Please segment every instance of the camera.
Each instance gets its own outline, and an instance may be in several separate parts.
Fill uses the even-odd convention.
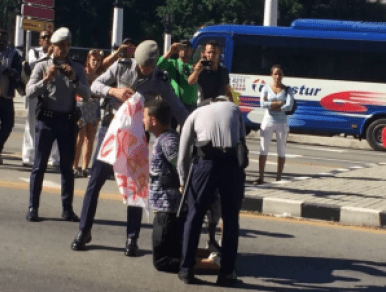
[[[65,71],[65,69],[63,65],[56,65],[55,67],[57,71],[61,74],[65,75],[65,76],[69,77],[71,76],[71,72],[69,72]]]
[[[202,66],[203,64],[204,70],[211,70],[211,68],[212,62],[210,61],[205,60],[201,60],[201,62]]]

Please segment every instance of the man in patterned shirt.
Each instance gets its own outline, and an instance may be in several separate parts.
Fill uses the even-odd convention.
[[[144,122],[145,130],[153,133],[156,137],[153,147],[150,168],[149,203],[155,214],[154,218],[152,239],[153,245],[153,263],[156,269],[160,271],[171,272],[177,273],[179,271],[182,246],[182,238],[185,216],[178,218],[176,216],[181,198],[179,190],[179,177],[176,168],[179,144],[179,134],[173,129],[171,129],[171,110],[169,105],[165,101],[159,100],[153,100],[145,104],[144,117]],[[197,259],[197,263],[196,268],[213,269],[219,269],[219,259],[218,255],[212,255],[207,259]],[[200,251],[203,258],[209,255],[207,251]]]

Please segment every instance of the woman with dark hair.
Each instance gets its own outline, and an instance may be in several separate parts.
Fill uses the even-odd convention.
[[[88,171],[87,169],[90,162],[92,153],[94,140],[98,123],[100,119],[100,111],[99,96],[90,96],[92,97],[89,101],[85,102],[79,97],[77,97],[77,105],[80,109],[81,115],[79,122],[78,121],[79,130],[76,147],[75,157],[73,167],[75,177],[88,177]],[[103,71],[102,61],[103,57],[103,51],[94,49],[89,51],[85,65],[85,69],[89,84],[91,85],[92,83]],[[82,165],[81,169],[78,168],[81,152],[82,154]]]
[[[260,145],[259,168],[259,179],[255,180],[254,183],[256,185],[264,183],[264,174],[265,166],[272,137],[274,131],[276,135],[278,158],[277,175],[276,180],[280,182],[285,162],[286,139],[289,131],[287,116],[285,112],[291,110],[294,102],[294,98],[291,89],[286,87],[282,82],[282,79],[284,75],[281,65],[274,65],[271,69],[272,85],[267,85],[263,88],[261,98],[261,107],[266,109],[266,110],[260,129]]]

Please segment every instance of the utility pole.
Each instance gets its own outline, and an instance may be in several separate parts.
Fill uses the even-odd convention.
[[[278,0],[265,0],[264,19],[264,26],[277,26],[277,22],[278,6]]]
[[[173,22],[173,15],[170,13],[166,13],[163,18],[164,30],[164,54],[168,51],[171,45],[171,33]]]
[[[114,7],[113,25],[112,34],[112,38],[111,45],[112,49],[116,46],[118,46],[122,44],[123,29],[123,8],[120,0],[115,0]]]
[[[21,5],[21,0],[18,0],[17,3],[15,11],[16,13],[15,29],[14,46],[21,51],[23,51],[24,41],[24,31],[22,28],[22,22],[21,9],[20,11]]]

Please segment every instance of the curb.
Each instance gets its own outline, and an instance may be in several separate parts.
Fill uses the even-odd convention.
[[[345,224],[363,226],[386,227],[386,211],[382,211],[366,208],[344,206],[340,206],[332,204],[327,204],[288,199],[276,198],[271,195],[264,196],[258,194],[258,188],[266,189],[271,185],[276,185],[279,183],[275,182],[265,184],[257,188],[252,189],[247,187],[245,193],[241,209],[245,211],[251,211],[281,217],[294,217],[337,222]],[[340,169],[334,170],[329,173],[319,174],[323,176],[333,175],[339,173],[358,169],[358,167],[352,167],[348,169]],[[376,164],[368,164],[366,168],[381,165],[385,166],[385,163],[380,163]],[[300,180],[294,179],[287,181],[283,181],[280,183],[292,183]],[[308,179],[319,179],[317,177]]]

